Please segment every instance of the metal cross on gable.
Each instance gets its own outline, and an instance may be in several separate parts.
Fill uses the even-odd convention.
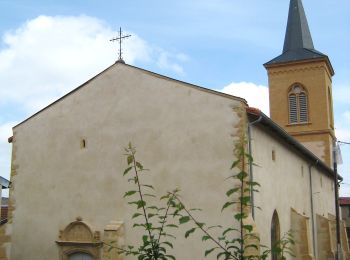
[[[122,35],[122,33],[121,26],[118,33],[120,34],[116,37],[111,39],[110,41],[119,41],[119,57],[118,61],[120,61],[124,62],[122,58],[122,48],[121,44],[123,39],[130,37],[132,36],[130,35]]]

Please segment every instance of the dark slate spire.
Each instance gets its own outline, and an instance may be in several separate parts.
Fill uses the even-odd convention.
[[[313,43],[308,24],[305,14],[303,6],[301,0],[291,0],[290,3],[288,19],[286,32],[284,45],[283,52],[284,53],[290,50],[294,50],[303,48],[307,49],[314,50]]]
[[[281,63],[292,62],[304,60],[325,58],[329,63],[328,56],[314,49],[314,47],[311,35],[306,17],[302,3],[302,0],[290,0],[290,3],[288,19],[283,50],[283,53],[279,56],[264,64],[266,66]]]

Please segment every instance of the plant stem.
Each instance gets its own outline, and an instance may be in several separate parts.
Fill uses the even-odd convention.
[[[244,244],[243,219],[243,215],[241,216],[240,221],[240,227],[241,243],[241,247],[240,258],[243,259],[244,248]],[[241,214],[243,214],[244,214],[243,210],[243,205],[244,187],[244,178],[242,174],[241,183],[241,191],[240,206],[240,210]],[[245,165],[245,158],[244,154],[242,155],[241,156],[241,163],[242,161],[241,167],[241,171],[244,171]]]
[[[157,242],[157,244],[160,244],[160,240],[162,232],[163,232],[164,226],[165,225],[168,214],[169,208],[170,210],[171,203],[169,203],[169,201],[173,200],[173,199],[175,195],[173,194],[170,200],[168,201],[168,206],[165,213],[163,217],[162,225],[160,230]]]
[[[148,232],[150,240],[152,247],[153,255],[154,259],[158,259],[157,254],[153,239],[153,238],[150,227],[144,203],[142,203],[142,208],[146,223],[146,228]],[[136,153],[132,152],[133,160],[133,167],[135,172],[136,178],[136,182],[138,187],[138,191],[140,196],[141,201],[144,202],[143,197],[141,190],[141,186],[139,180],[138,170],[137,170],[135,154]]]
[[[183,207],[186,213],[192,220],[202,231],[203,232],[216,244],[224,251],[230,256],[234,259],[239,260],[238,258],[233,255],[224,247],[208,233],[202,226],[197,223],[199,223],[193,216],[186,208],[180,199],[173,193],[173,195]]]

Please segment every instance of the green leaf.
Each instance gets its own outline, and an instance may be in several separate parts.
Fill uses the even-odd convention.
[[[247,184],[251,186],[259,186],[260,187],[261,186],[258,182],[248,181]]]
[[[152,185],[144,184],[141,186],[150,188],[154,190],[154,187]]]
[[[129,166],[134,160],[134,159],[133,155],[129,155],[127,158],[127,162]]]
[[[147,230],[151,230],[152,228],[152,223],[149,223],[144,225]]]
[[[251,225],[243,225],[244,230],[245,229],[249,231],[247,232],[252,232],[253,228],[253,226]]]
[[[140,162],[136,162],[136,167],[140,169],[141,170],[143,170],[143,166],[142,165]]]
[[[167,255],[165,256],[174,260],[175,260],[177,259],[173,256],[171,255]]]
[[[240,162],[240,160],[237,160],[233,162],[230,169],[232,169],[236,167]]]
[[[235,203],[233,202],[226,202],[223,206],[221,210],[222,211],[226,208]]]
[[[148,242],[148,236],[147,235],[143,235],[142,238],[142,239],[144,243]]]
[[[173,248],[173,244],[167,241],[163,241],[165,242],[162,242],[162,244],[165,244],[172,248]]]
[[[216,225],[208,227],[208,231],[209,229],[218,228],[222,228],[222,226],[220,225]]]
[[[193,228],[189,229],[187,232],[186,230],[185,237],[185,238],[189,238],[187,237],[196,230],[196,228]]]
[[[249,162],[253,162],[253,158],[249,153],[245,153],[245,155],[248,159]]]
[[[182,224],[187,223],[190,219],[190,217],[188,216],[183,216],[179,219],[179,223]]]
[[[148,213],[148,218],[151,218],[157,214]]]
[[[207,241],[205,240],[211,239],[209,238],[211,237],[206,235],[202,237],[202,241]]]
[[[225,236],[221,236],[217,238],[219,239],[217,240],[222,241],[226,239],[226,237]]]
[[[147,203],[143,200],[139,200],[138,202],[137,200],[137,207],[138,209],[145,206],[146,204]]]
[[[165,226],[168,227],[178,228],[178,226],[174,224],[169,224]]]
[[[164,235],[175,239],[177,238],[173,235],[166,233],[164,233]]]
[[[136,218],[137,217],[143,215],[140,213],[135,213],[134,215],[133,213],[132,219]]]
[[[238,191],[239,191],[240,188],[234,188],[230,189],[230,190],[226,192],[227,197],[228,197],[232,194]]]
[[[202,209],[198,208],[192,208],[194,209],[189,209],[189,211],[202,211]]]
[[[129,191],[125,193],[123,197],[126,198],[124,197],[130,196],[136,193],[138,191],[133,190],[131,191]]]
[[[217,247],[216,247],[209,249],[205,251],[205,256],[209,255],[210,253],[214,251]]]
[[[229,232],[234,231],[238,231],[238,229],[232,228],[227,228],[223,233],[223,235],[225,235]]]
[[[131,165],[130,167],[126,168],[123,174],[124,177],[132,168]]]
[[[239,221],[247,217],[246,216],[242,211],[242,213],[238,213],[234,215],[234,218]]]
[[[205,223],[196,222],[196,225],[201,228],[203,228],[204,225],[205,227]]]
[[[219,252],[221,253],[217,254],[217,259],[220,259],[221,255],[222,256],[226,257],[223,259],[228,259],[229,255],[229,253],[227,252]]]
[[[251,197],[249,196],[244,196],[240,198],[241,203],[244,205],[245,205],[249,202],[250,202]]]
[[[142,195],[150,197],[157,197],[155,195],[146,193]]]
[[[148,256],[143,255],[139,255],[138,258],[138,260],[143,260]]]
[[[168,194],[163,196],[159,199],[161,200],[166,199],[168,199],[170,194]]]
[[[243,180],[249,175],[244,171],[241,171],[241,172],[237,174],[237,178],[242,181]]]

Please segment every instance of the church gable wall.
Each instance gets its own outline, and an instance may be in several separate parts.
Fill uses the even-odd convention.
[[[118,63],[78,90],[62,99],[14,129],[14,141],[16,152],[12,162],[16,169],[16,174],[12,176],[13,187],[10,195],[13,202],[13,223],[7,226],[11,236],[11,259],[59,259],[59,250],[55,242],[58,238],[58,232],[74,219],[80,216],[91,225],[92,230],[102,232],[110,221],[123,221],[125,228],[125,238],[126,244],[138,241],[140,237],[132,226],[131,218],[133,210],[122,197],[126,191],[132,189],[122,174],[126,166],[124,150],[130,140],[136,147],[138,159],[153,172],[144,181],[154,185],[158,194],[162,194],[179,186],[184,200],[189,207],[201,207],[205,213],[201,219],[209,224],[230,223],[230,218],[220,214],[221,206],[225,201],[224,193],[231,185],[223,180],[228,176],[231,163],[234,137],[240,124],[240,118],[233,108],[245,106],[241,101],[195,89],[180,82],[170,80]],[[177,255],[178,259],[191,259],[204,254],[203,244],[197,236],[197,243],[189,243],[181,238],[176,241],[176,246],[181,248]]]

